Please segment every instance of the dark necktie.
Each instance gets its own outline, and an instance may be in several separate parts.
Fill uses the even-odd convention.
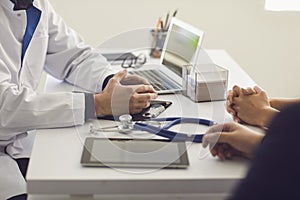
[[[14,9],[15,10],[26,10],[27,20],[26,30],[25,33],[23,37],[22,49],[21,60],[23,64],[23,59],[26,51],[28,47],[34,33],[39,22],[41,15],[41,11],[35,7],[33,5],[33,0],[10,0],[15,4]]]
[[[14,11],[19,10],[25,10],[33,6],[33,0],[11,0],[11,3],[12,1],[15,5],[13,9]]]

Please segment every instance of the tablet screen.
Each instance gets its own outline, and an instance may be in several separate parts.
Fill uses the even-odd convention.
[[[85,144],[81,164],[87,166],[96,166],[119,167],[151,167],[174,168],[186,168],[188,165],[188,159],[186,151],[186,146],[184,142],[171,142],[163,140],[134,139],[119,139],[97,138],[87,138]]]

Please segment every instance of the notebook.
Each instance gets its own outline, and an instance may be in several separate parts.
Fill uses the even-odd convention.
[[[153,86],[159,94],[173,93],[182,91],[182,66],[186,64],[193,64],[197,60],[197,56],[200,50],[204,32],[176,18],[172,18],[162,52],[159,66],[153,66],[153,70],[147,66],[147,69],[142,69],[146,67],[143,67],[137,70],[131,71],[129,73],[138,75],[143,77],[147,79]]]

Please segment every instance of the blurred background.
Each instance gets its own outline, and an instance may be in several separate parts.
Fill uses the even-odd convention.
[[[146,27],[155,27],[158,17],[164,19],[167,12],[171,13],[178,8],[178,18],[189,23],[205,32],[205,36],[203,42],[203,48],[208,49],[225,49],[233,59],[252,77],[255,82],[268,92],[269,96],[273,97],[277,96],[288,97],[300,97],[300,11],[283,11],[277,12],[265,10],[265,0],[86,0],[82,1],[66,0],[49,0],[57,12],[63,17],[67,24],[80,33],[87,43],[95,47],[101,44],[120,33]],[[134,41],[127,41],[125,44],[130,48]],[[119,41],[114,44],[117,46]]]

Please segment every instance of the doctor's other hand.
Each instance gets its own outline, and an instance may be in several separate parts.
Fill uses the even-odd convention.
[[[151,100],[156,99],[158,95],[152,86],[143,84],[135,85],[122,85],[121,82],[127,75],[127,71],[123,70],[112,77],[109,81],[103,92],[94,96],[95,108],[97,116],[102,115],[119,115],[128,113],[133,114],[139,113],[145,108],[149,107]]]
[[[246,127],[236,123],[228,123],[216,125],[210,128],[204,135],[202,144],[204,148],[209,146],[211,154],[214,156],[218,156],[221,160],[230,159],[236,156],[244,157],[249,159],[253,157],[253,152],[255,149],[261,142],[265,134],[258,133],[247,128]]]

